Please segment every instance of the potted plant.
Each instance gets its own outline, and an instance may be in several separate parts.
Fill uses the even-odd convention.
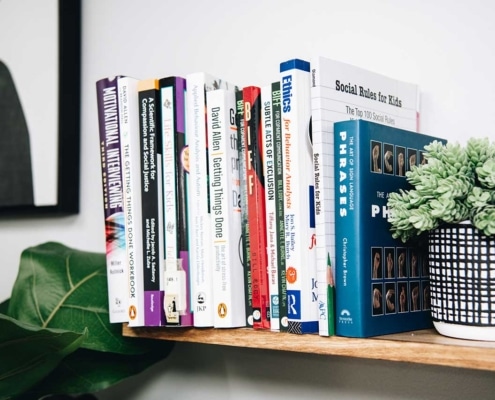
[[[433,322],[438,331],[449,336],[485,340],[495,340],[495,312],[491,312],[495,299],[490,297],[489,290],[495,290],[495,254],[491,249],[495,248],[495,144],[490,142],[488,138],[470,138],[464,147],[457,143],[445,143],[434,141],[425,147],[424,163],[412,167],[406,174],[406,179],[412,185],[411,189],[390,193],[388,203],[392,236],[405,242],[428,237],[428,259],[430,275],[430,293]]]
[[[0,399],[15,398],[23,399],[58,398],[87,394],[84,398],[94,398],[95,393],[145,369],[168,356],[173,346],[172,342],[122,337],[122,324],[109,324],[108,312],[106,258],[104,254],[77,250],[55,242],[49,242],[24,250],[21,256],[18,275],[13,287],[11,297],[0,305]]]

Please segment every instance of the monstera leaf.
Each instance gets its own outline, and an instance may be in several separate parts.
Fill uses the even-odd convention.
[[[106,259],[104,254],[77,250],[55,242],[49,242],[24,250],[21,256],[18,274],[10,299],[0,305],[0,399],[19,393],[24,393],[23,398],[38,398],[47,394],[63,394],[88,393],[103,389],[145,369],[168,356],[173,347],[172,342],[122,337],[122,324],[110,324],[108,314]]]

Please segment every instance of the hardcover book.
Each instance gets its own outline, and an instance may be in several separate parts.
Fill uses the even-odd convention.
[[[207,93],[207,106],[210,178],[211,220],[211,230],[213,241],[213,299],[216,312],[214,318],[214,328],[229,328],[246,326],[245,304],[244,297],[244,271],[240,255],[241,235],[240,183],[239,178],[239,156],[236,119],[235,121],[236,106],[235,91],[219,89]]]
[[[142,216],[143,263],[144,289],[145,326],[164,326],[165,320],[163,305],[163,292],[161,288],[161,272],[163,256],[160,252],[160,221],[159,199],[161,188],[160,174],[162,159],[161,142],[159,129],[161,121],[160,117],[159,82],[157,78],[138,81],[138,107],[140,116],[141,162],[141,194]]]
[[[127,264],[129,269],[127,286],[129,294],[128,317],[129,326],[144,326],[144,281],[142,264],[143,256],[142,227],[141,182],[141,162],[138,93],[138,79],[130,77],[119,77],[118,82],[120,117],[121,145],[123,169],[124,204],[126,235]]]
[[[126,252],[124,208],[122,177],[123,172],[120,143],[120,130],[117,77],[100,79],[96,83],[100,146],[101,166],[103,193],[107,275],[109,311],[109,319],[111,323],[127,322],[128,286],[127,276],[128,272]]]
[[[208,149],[206,125],[206,92],[217,89],[236,89],[235,85],[232,84],[206,73],[199,72],[186,75],[187,86],[186,103],[187,132],[186,137],[188,148],[189,163],[190,167],[187,188],[189,195],[187,207],[189,222],[189,257],[192,286],[192,301],[194,316],[194,326],[199,327],[214,326],[214,309],[213,305],[211,253],[212,245],[211,233],[209,228],[211,219],[208,180],[209,175],[208,168]]]
[[[163,188],[162,192],[163,204],[163,237],[165,260],[163,273],[164,293],[164,307],[167,326],[192,326],[194,321],[190,301],[191,292],[190,283],[188,234],[187,201],[187,175],[189,168],[188,150],[185,138],[185,104],[186,82],[184,78],[176,76],[170,76],[159,80],[161,106],[162,154],[163,165],[162,170]],[[176,259],[178,262],[169,262]]]
[[[244,292],[245,304],[246,326],[253,327],[252,291],[251,272],[249,253],[249,231],[247,207],[247,192],[246,169],[246,149],[244,141],[244,109],[243,92],[240,90],[236,92],[236,113],[237,135],[237,139],[239,155],[239,184],[241,212],[241,244],[240,254],[242,257],[242,263],[244,271]]]
[[[245,160],[247,192],[247,214],[249,229],[249,254],[251,273],[253,328],[258,329],[270,329],[270,308],[267,254],[265,194],[265,182],[263,168],[263,131],[261,113],[261,88],[254,86],[243,87],[244,119],[244,132]]]
[[[405,174],[413,166],[425,161],[423,155],[424,146],[434,140],[443,140],[439,138],[363,120],[351,120],[335,123],[334,159],[335,163],[336,255],[336,335],[352,337],[366,337],[428,328],[432,326],[428,269],[426,247],[413,242],[406,244],[392,237],[387,219],[388,214],[387,203],[389,193],[409,188]]]
[[[359,118],[394,127],[414,131],[418,130],[419,89],[417,85],[397,80],[348,64],[322,57],[317,57],[311,60],[311,76],[312,130],[315,184],[315,212],[317,243],[318,294],[319,312],[319,335],[326,336],[334,334],[335,327],[334,314],[335,310],[328,306],[328,301],[333,301],[333,292],[334,270],[330,267],[335,265],[335,231],[333,143],[334,139],[333,126],[334,122]]]
[[[311,106],[310,83],[310,67],[308,62],[298,59],[292,59],[280,64],[280,69],[282,116],[283,154],[284,206],[286,273],[289,333],[318,333],[318,307],[316,264],[316,239],[314,209],[314,181],[312,140],[310,132]]]

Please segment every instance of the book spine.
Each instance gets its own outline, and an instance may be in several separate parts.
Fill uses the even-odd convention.
[[[276,210],[275,187],[274,136],[274,125],[272,99],[272,89],[271,84],[261,87],[262,118],[263,134],[263,168],[265,183],[265,197],[267,252],[267,264],[269,279],[268,283],[270,304],[270,329],[276,331],[280,331],[278,265],[277,229]]]
[[[270,329],[270,322],[269,297],[267,263],[266,238],[265,183],[263,169],[262,149],[263,131],[261,120],[261,91],[259,87],[251,86],[243,88],[244,112],[244,145],[246,149],[246,168],[248,219],[249,228],[251,277],[252,287],[253,328]]]
[[[143,255],[141,217],[142,213],[141,208],[140,140],[137,79],[129,77],[120,77],[118,81],[119,102],[121,111],[120,115],[121,127],[121,145],[123,164],[124,203],[126,234],[126,247],[127,263],[129,270],[128,276],[129,304],[128,308],[129,326],[144,326],[144,283],[142,263]]]
[[[188,149],[185,142],[185,102],[186,80],[181,77],[169,77],[160,80],[160,91],[162,111],[162,133],[163,157],[164,161],[163,168],[164,184],[163,193],[165,252],[165,259],[170,260],[180,260],[176,263],[165,262],[165,277],[178,275],[177,279],[165,280],[165,310],[173,310],[172,314],[166,312],[167,325],[193,326],[193,316],[190,299],[191,295],[189,261],[187,213],[186,204],[188,200],[186,175],[189,170]],[[180,294],[175,292],[176,284],[179,278],[186,280],[180,283]],[[172,287],[167,291],[167,282],[174,282]],[[176,307],[168,307],[173,301]],[[167,269],[171,267],[171,272]]]
[[[121,146],[117,78],[103,78],[96,82],[99,127],[101,166],[103,192],[107,274],[109,317],[111,323],[127,322],[128,286],[127,277],[128,271],[126,255],[125,226],[123,195]]]
[[[284,171],[285,193],[284,204],[285,218],[286,260],[286,271],[289,327],[289,333],[318,333],[318,327],[316,257],[316,238],[314,214],[314,188],[313,155],[309,125],[311,116],[310,77],[309,62],[295,59],[280,63],[280,76],[282,96],[282,122],[284,142]]]
[[[187,85],[186,108],[187,124],[188,128],[187,141],[189,152],[190,167],[187,188],[189,195],[187,206],[190,227],[189,232],[189,255],[192,284],[192,297],[194,316],[194,326],[201,327],[213,326],[214,318],[212,283],[212,269],[210,264],[212,244],[211,232],[209,228],[211,219],[208,180],[208,149],[206,125],[206,92],[220,88],[225,89],[236,87],[232,84],[205,73],[193,73],[186,76]]]
[[[191,302],[191,276],[189,254],[189,221],[187,205],[189,200],[188,185],[188,176],[190,168],[189,149],[186,142],[186,111],[185,106],[186,88],[187,84],[185,79],[181,77],[176,77],[175,94],[176,136],[176,180],[177,184],[176,191],[178,238],[179,258],[182,262],[182,268],[184,271],[186,279],[185,286],[185,306],[180,312],[180,321],[181,326],[194,326],[194,315]]]
[[[176,142],[174,93],[174,83],[169,81],[166,82],[160,81],[160,90],[162,125],[163,178],[163,203],[164,225],[164,237],[165,259],[177,259],[178,255],[178,235],[176,189],[177,184],[176,175]]]
[[[163,198],[164,187],[163,182],[164,182],[163,175],[163,157],[161,157],[160,163],[157,169],[158,188],[157,192],[158,196],[158,232],[160,232],[160,239],[158,242],[158,254],[160,254],[159,264],[160,278],[159,284],[160,296],[163,317],[161,323],[162,325],[166,325],[167,315],[166,317],[165,298],[166,278],[165,274],[166,270],[166,260],[164,257],[165,253],[164,232],[164,221]],[[164,154],[158,154],[157,159],[160,159],[160,155]]]
[[[239,245],[241,238],[241,214],[239,194],[239,155],[237,141],[237,128],[235,118],[235,91],[218,90],[207,93],[208,138],[209,144],[210,187],[212,222],[211,226],[213,241],[213,280],[215,313],[214,326],[218,328],[228,328],[245,326],[245,308],[243,292],[244,288],[244,274],[239,252]]]
[[[333,167],[333,126],[330,134],[322,134],[323,117],[322,113],[321,96],[319,92],[319,87],[311,86],[312,116],[313,157],[315,205],[315,228],[317,237],[316,260],[317,264],[319,336],[332,336],[335,330],[334,311],[328,301],[333,300],[334,283],[334,273],[331,259],[335,260],[335,229],[333,185],[333,175],[330,171]],[[317,60],[311,67],[315,78],[320,72],[320,67]]]
[[[249,231],[247,207],[247,192],[246,169],[246,148],[244,144],[244,104],[242,91],[236,91],[236,115],[238,150],[240,187],[241,225],[242,238],[240,251],[242,256],[242,263],[244,271],[244,298],[245,302],[246,326],[253,327],[252,302],[252,290],[251,273],[249,251]]]
[[[142,177],[141,182],[143,253],[144,296],[145,316],[145,326],[159,326],[165,323],[163,307],[163,294],[160,289],[162,255],[159,254],[159,243],[160,239],[159,224],[159,209],[158,201],[161,184],[158,179],[159,174],[158,170],[161,166],[161,144],[159,130],[160,118],[158,79],[149,79],[138,82],[138,93],[140,116],[141,160],[141,171]]]
[[[280,323],[280,331],[288,331],[287,306],[287,291],[286,274],[285,251],[285,236],[284,213],[284,191],[283,168],[283,147],[281,111],[281,101],[280,80],[272,83],[271,87],[272,97],[273,138],[273,150],[275,197],[275,216],[276,226],[275,230],[276,236],[277,256],[278,294],[278,303]]]
[[[208,172],[205,111],[206,107],[206,77],[202,74],[196,74],[185,77],[188,83],[187,100],[187,117],[190,169],[188,181],[190,197],[188,203],[188,209],[190,220],[189,238],[190,242],[190,263],[193,292],[194,316],[194,326],[201,327],[213,326],[214,320],[212,277],[212,270],[210,265],[211,255],[210,213],[209,204]]]

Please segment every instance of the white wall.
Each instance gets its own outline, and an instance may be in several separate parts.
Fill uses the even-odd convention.
[[[357,65],[403,80],[418,83],[422,89],[421,127],[424,132],[463,142],[469,136],[494,136],[489,127],[495,123],[495,56],[491,46],[495,35],[495,3],[479,0],[464,2],[417,0],[407,2],[388,0],[314,0],[216,1],[168,0],[84,0],[83,5],[83,31],[81,211],[78,216],[43,220],[0,221],[0,248],[2,256],[2,278],[0,282],[0,300],[9,297],[22,249],[50,240],[58,240],[68,245],[88,250],[105,251],[96,108],[95,81],[108,75],[125,74],[141,78],[158,77],[204,70],[244,86],[249,84],[262,85],[277,79],[279,61],[292,57],[307,58],[316,53]],[[129,380],[99,395],[101,399],[213,399],[289,398],[394,399],[418,399],[489,398],[495,391],[495,380],[492,373],[408,364],[186,344],[180,344],[169,358],[141,376]]]

